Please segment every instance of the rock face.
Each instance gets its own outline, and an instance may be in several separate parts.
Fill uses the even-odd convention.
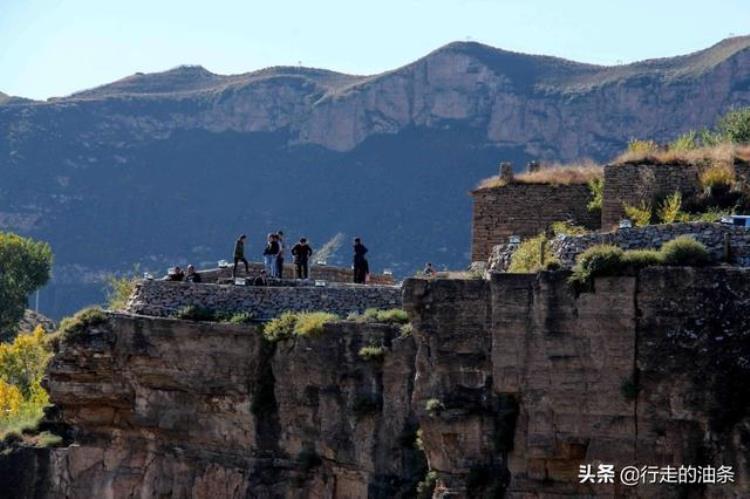
[[[413,334],[404,336],[392,325],[346,322],[329,324],[319,336],[266,344],[254,327],[192,322],[131,315],[114,315],[66,339],[49,368],[47,384],[58,415],[47,422],[67,429],[65,445],[48,449],[10,449],[0,457],[0,490],[13,490],[16,497],[222,497],[412,497],[428,466],[436,480],[434,498],[515,497],[627,497],[704,498],[747,497],[750,493],[750,391],[748,387],[750,271],[730,268],[657,268],[643,269],[637,277],[597,278],[593,291],[577,294],[567,285],[565,272],[530,275],[494,274],[490,280],[409,279],[403,300],[412,321]],[[579,466],[611,464],[618,473],[625,466],[730,466],[733,471],[733,483],[624,485],[617,474],[613,483],[580,483]],[[382,346],[382,357],[360,355],[363,346]]]
[[[222,76],[191,66],[155,74],[135,75],[102,87],[42,103],[13,99],[0,104],[0,227],[51,241],[58,263],[54,285],[42,297],[42,309],[55,319],[101,298],[101,279],[114,269],[126,272],[139,262],[144,270],[159,271],[177,264],[211,262],[230,257],[231,243],[241,232],[249,232],[248,255],[260,256],[263,234],[282,228],[293,240],[304,235],[319,246],[338,232],[367,237],[373,269],[390,268],[401,275],[410,275],[427,261],[457,269],[468,264],[469,191],[479,179],[493,174],[500,159],[522,164],[531,159],[564,161],[587,157],[606,161],[635,136],[665,141],[688,129],[712,125],[718,114],[733,106],[750,105],[750,38],[732,38],[703,51],[684,56],[613,67],[592,66],[554,58],[513,53],[474,43],[452,43],[409,65],[378,75],[361,77],[303,68],[274,68],[242,75]],[[342,252],[329,263],[350,263],[348,252]]]
[[[479,497],[504,491],[508,497],[738,497],[750,494],[750,468],[747,461],[750,412],[748,389],[728,380],[747,377],[748,340],[745,318],[750,272],[743,270],[654,268],[642,271],[639,276],[597,279],[594,292],[576,296],[565,282],[566,273],[531,275],[494,274],[491,281],[408,281],[404,303],[411,316],[417,341],[417,380],[413,399],[430,468],[438,473],[437,497]],[[618,471],[624,466],[726,465],[734,467],[735,483],[724,485],[643,485],[628,488],[617,480],[612,484],[581,484],[578,475],[580,465],[613,464]]]
[[[84,334],[66,341],[49,369],[48,389],[61,410],[61,420],[73,428],[77,445],[51,450],[50,476],[35,492],[48,497],[368,497],[399,497],[410,491],[424,474],[417,450],[412,446],[416,426],[410,406],[410,384],[403,381],[413,379],[414,344],[411,337],[400,338],[394,326],[343,323],[327,326],[323,340],[300,338],[277,345],[264,343],[255,327],[197,323],[113,314],[105,323],[91,327]],[[382,345],[386,352],[381,361],[363,359],[357,352],[368,344]]]

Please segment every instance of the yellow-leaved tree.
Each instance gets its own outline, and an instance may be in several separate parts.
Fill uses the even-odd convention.
[[[34,426],[42,416],[44,407],[49,403],[47,394],[41,386],[41,381],[47,364],[52,355],[44,330],[39,326],[30,334],[19,334],[12,343],[0,343],[0,436],[10,431],[16,431],[28,426]]]

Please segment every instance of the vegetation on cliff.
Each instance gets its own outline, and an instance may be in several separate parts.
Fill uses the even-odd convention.
[[[550,243],[552,238],[562,235],[583,235],[589,231],[585,228],[566,222],[557,222],[552,224],[550,229],[551,235],[545,233],[541,233],[535,237],[524,240],[512,254],[508,272],[513,273],[530,273],[549,268],[559,266],[559,262],[555,259]]]
[[[621,275],[635,272],[642,268],[658,265],[679,266],[703,266],[710,263],[710,256],[706,248],[703,244],[688,236],[681,236],[663,244],[659,250],[624,250],[614,245],[596,245],[589,248],[579,255],[569,280],[575,287],[581,289],[590,285],[594,277]]]
[[[52,252],[48,243],[37,241],[11,233],[0,232],[0,305],[0,339],[10,337],[15,331],[19,322],[23,317],[29,295],[49,281],[52,262]]]
[[[10,343],[0,343],[0,438],[11,432],[19,432],[24,429],[34,427],[42,417],[44,408],[48,403],[47,393],[40,385],[47,363],[52,355],[50,341],[41,327],[37,327],[32,334],[20,334]]]

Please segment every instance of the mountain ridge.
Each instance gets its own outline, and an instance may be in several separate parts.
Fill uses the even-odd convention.
[[[39,103],[60,102],[81,99],[109,98],[119,96],[160,95],[223,91],[233,85],[250,84],[263,79],[283,77],[294,77],[309,78],[317,82],[326,81],[344,84],[332,85],[333,89],[369,82],[398,72],[427,61],[436,56],[451,52],[455,52],[478,58],[498,56],[519,60],[527,59],[539,65],[546,64],[551,67],[548,71],[564,70],[577,75],[566,87],[584,86],[600,81],[606,81],[629,75],[660,73],[669,73],[674,76],[695,74],[696,71],[721,64],[739,53],[750,49],[750,34],[724,39],[707,48],[686,54],[647,59],[619,65],[603,65],[581,62],[561,57],[541,54],[533,54],[508,50],[477,42],[454,41],[440,47],[410,63],[390,70],[368,75],[356,75],[320,68],[297,66],[272,66],[248,72],[233,74],[220,74],[211,72],[201,65],[180,65],[164,71],[148,73],[139,72],[111,82],[74,92],[67,96],[35,101]],[[137,82],[152,84],[161,80],[174,84],[173,88],[155,92],[139,91],[128,91]],[[180,89],[186,78],[191,78],[190,84],[212,82],[214,86],[198,86],[192,89]],[[0,104],[13,98],[0,92]],[[593,81],[586,81],[586,76],[599,78]]]
[[[527,161],[567,162],[586,157],[603,162],[613,158],[633,137],[665,142],[686,131],[710,126],[730,108],[750,105],[750,37],[738,37],[688,55],[618,66],[585,65],[549,56],[529,56],[469,42],[450,43],[409,64],[377,75],[356,76],[316,69],[284,66],[224,77],[197,66],[184,66],[151,75],[132,75],[117,82],[47,102],[31,102],[12,97],[0,110],[0,228],[50,241],[56,253],[55,281],[42,295],[41,310],[54,318],[101,299],[102,279],[108,272],[132,270],[134,264],[155,272],[176,264],[214,265],[227,254],[238,233],[261,234],[282,229],[293,238],[303,236],[319,245],[339,232],[364,237],[371,251],[371,268],[408,276],[431,260],[438,268],[467,266],[471,204],[468,193],[480,179],[496,174],[500,160],[512,161],[518,170]],[[329,263],[349,265],[344,250]],[[263,243],[254,239],[248,242],[249,255]]]

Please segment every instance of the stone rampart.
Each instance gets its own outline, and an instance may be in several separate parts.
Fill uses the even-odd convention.
[[[724,245],[725,237],[729,236],[730,252],[730,262],[738,266],[750,266],[750,230],[740,227],[716,223],[695,222],[657,225],[621,229],[606,233],[594,233],[581,236],[560,236],[551,243],[554,254],[559,259],[563,266],[573,266],[576,256],[589,247],[598,244],[611,244],[626,249],[658,249],[663,243],[683,235],[691,236],[705,245],[715,260],[724,260]]]
[[[190,305],[198,306],[218,312],[232,313],[245,312],[252,314],[257,320],[267,320],[278,316],[285,311],[326,311],[345,316],[352,312],[362,312],[368,308],[377,308],[386,309],[401,307],[401,288],[393,286],[357,285],[329,285],[324,287],[310,286],[279,286],[259,287],[160,281],[140,281],[136,286],[125,311],[138,314],[157,316],[169,316]]]
[[[554,222],[570,220],[577,224],[593,229],[599,228],[599,212],[591,212],[586,208],[592,194],[586,184],[557,185],[544,184],[511,183],[504,186],[478,189],[472,193],[474,200],[472,226],[472,262],[485,261],[489,258],[493,246],[508,242],[509,236],[516,235],[522,238],[533,237],[544,231]]]
[[[313,280],[323,280],[331,282],[349,283],[353,282],[353,270],[350,268],[325,265],[319,265],[311,263],[309,267],[309,278]],[[232,277],[232,267],[228,268],[221,268],[201,270],[199,272],[204,282],[216,282],[222,279],[227,279]],[[238,264],[238,276],[243,277],[247,276],[254,277],[258,276],[261,270],[265,268],[263,263],[259,262],[249,262],[248,268],[249,272],[246,274],[242,263]],[[370,284],[377,284],[390,285],[395,283],[393,276],[388,274],[370,273]],[[293,264],[288,263],[284,265],[284,279],[293,279],[295,275]]]

